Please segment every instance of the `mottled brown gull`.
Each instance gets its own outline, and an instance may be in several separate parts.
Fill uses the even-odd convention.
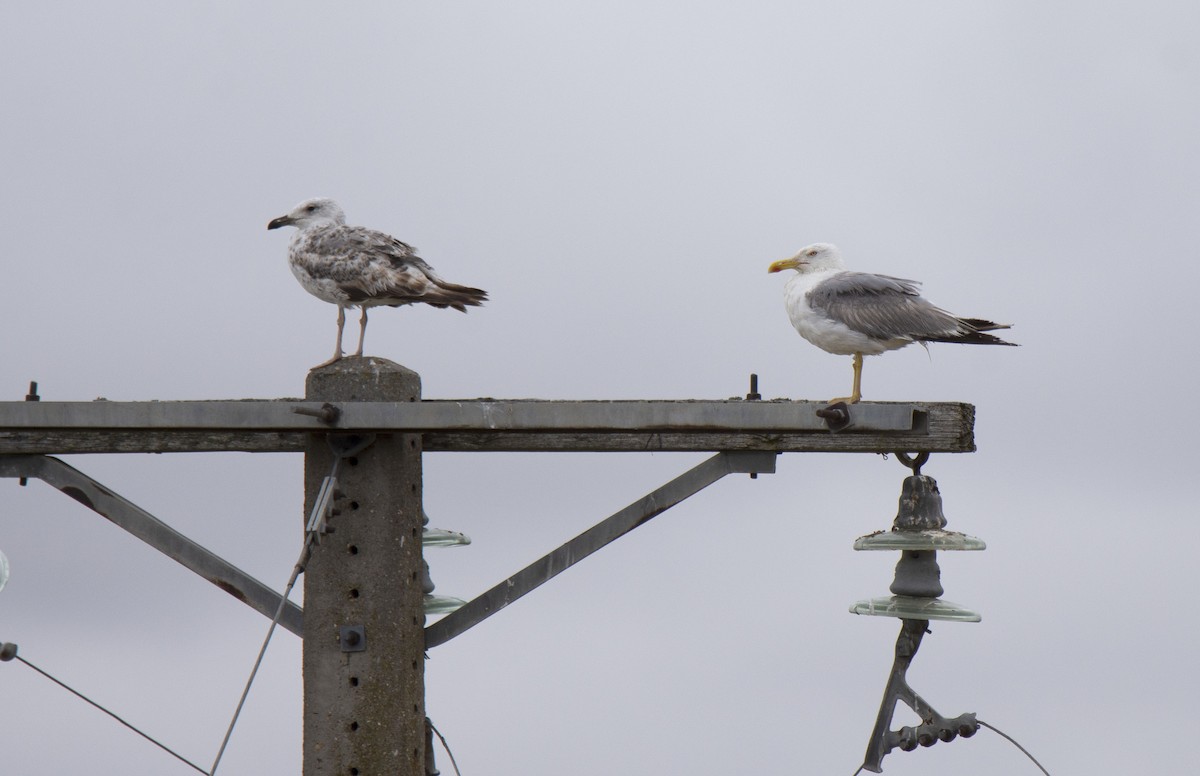
[[[840,252],[833,244],[818,243],[805,247],[794,256],[771,264],[768,273],[792,268],[798,273],[786,283],[785,302],[790,321],[803,338],[829,353],[853,356],[853,388],[850,396],[830,401],[856,403],[861,399],[862,355],[876,355],[914,343],[947,342],[967,344],[1014,345],[986,332],[1011,327],[983,319],[958,317],[936,307],[920,296],[919,282],[889,276],[844,270]]]
[[[487,299],[486,291],[443,281],[418,255],[415,248],[382,232],[346,225],[344,213],[335,201],[327,198],[313,198],[300,203],[289,214],[269,221],[268,230],[290,225],[299,227],[289,244],[289,264],[294,275],[306,290],[320,299],[338,307],[338,329],[334,355],[323,366],[342,359],[342,339],[346,307],[361,307],[360,334],[355,356],[362,356],[369,307],[377,306],[399,306],[418,303],[465,312],[467,306],[477,306]]]

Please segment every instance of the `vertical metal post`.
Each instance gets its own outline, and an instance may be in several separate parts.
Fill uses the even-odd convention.
[[[420,579],[422,514],[421,437],[414,434],[380,434],[368,447],[341,461],[329,532],[315,546],[306,568],[304,593],[305,633],[303,648],[304,712],[303,776],[424,776],[425,752],[423,596]],[[348,358],[309,372],[305,397],[311,401],[414,401],[420,398],[420,375],[390,361],[372,358]],[[305,449],[305,515],[309,514],[324,478],[329,475],[335,451],[326,435],[313,434]]]

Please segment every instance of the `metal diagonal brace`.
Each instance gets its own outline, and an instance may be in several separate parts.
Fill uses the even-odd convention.
[[[979,727],[973,712],[950,719],[941,716],[909,686],[906,680],[906,672],[928,628],[928,620],[902,619],[902,627],[896,643],[895,658],[876,723],[867,750],[862,769],[875,773],[882,773],[882,760],[893,748],[898,747],[905,751],[913,751],[918,745],[931,746],[938,741],[952,741],[956,736],[971,737]],[[898,699],[909,706],[923,720],[919,727],[904,727],[897,731],[889,730]]]
[[[581,560],[730,473],[774,473],[777,452],[750,452],[722,452],[712,457],[579,535],[437,622],[425,628],[426,648],[436,647],[459,635],[510,604]]]
[[[281,600],[280,594],[203,547],[184,536],[150,514],[69,465],[52,457],[28,455],[0,455],[0,477],[27,477],[39,479],[56,488],[204,578],[265,616],[273,618]],[[288,601],[279,624],[299,636],[303,637],[303,614],[300,607]]]

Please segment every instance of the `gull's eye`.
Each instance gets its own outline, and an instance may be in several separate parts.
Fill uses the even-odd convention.
[[[314,212],[317,210],[317,206],[314,204],[310,204],[306,206],[305,210],[308,212]]]

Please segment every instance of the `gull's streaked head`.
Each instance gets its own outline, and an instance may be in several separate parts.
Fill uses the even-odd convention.
[[[824,243],[816,243],[803,248],[793,257],[775,262],[767,269],[770,274],[787,269],[793,269],[802,273],[833,269],[840,269],[843,265],[840,253],[835,245]]]
[[[276,218],[269,222],[268,229],[273,229],[289,225],[294,225],[303,230],[310,227],[319,226],[345,225],[345,214],[334,200],[327,198],[312,198],[302,202],[286,215]]]

